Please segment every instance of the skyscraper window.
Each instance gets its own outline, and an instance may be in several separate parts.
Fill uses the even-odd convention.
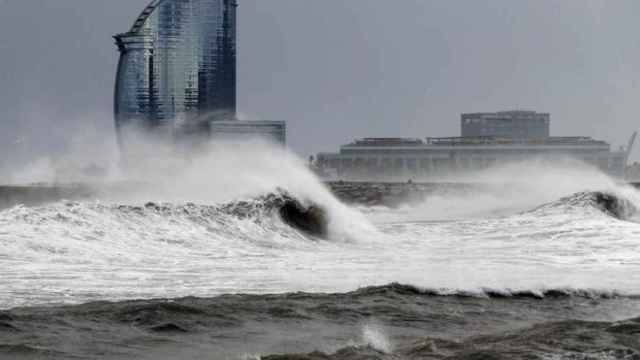
[[[173,132],[188,129],[195,131],[206,130],[208,122],[218,120],[228,121],[236,119],[236,0],[153,0],[142,12],[129,31],[115,36],[117,46],[121,54],[117,74],[115,94],[115,105],[116,125],[119,130],[128,125],[169,129]]]

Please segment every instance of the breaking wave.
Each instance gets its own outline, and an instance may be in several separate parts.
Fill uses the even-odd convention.
[[[157,242],[187,243],[191,240],[198,240],[200,235],[204,236],[208,242],[223,241],[232,241],[237,245],[244,241],[261,243],[271,247],[269,240],[282,239],[310,240],[309,234],[289,225],[280,210],[287,204],[295,204],[303,209],[314,205],[309,199],[299,200],[282,191],[275,193],[220,205],[204,205],[192,203],[179,204],[159,202],[150,202],[140,205],[124,205],[95,202],[77,202],[65,201],[38,207],[18,206],[2,212],[0,219],[4,235],[19,234],[21,238],[36,238],[47,233],[50,240],[59,234],[59,245],[65,244],[64,236],[71,239],[91,241],[95,240],[121,242],[127,239],[151,240]],[[6,245],[12,239],[4,238],[3,244]],[[341,229],[332,229],[334,234],[340,233]]]
[[[401,208],[352,208],[338,201],[301,162],[280,150],[258,151],[223,146],[218,152],[180,165],[174,170],[135,180],[138,188],[101,197],[102,201],[61,201],[35,207],[19,206],[0,212],[0,357],[105,358],[239,358],[292,359],[487,358],[545,358],[635,358],[640,356],[640,344],[630,345],[629,339],[639,333],[640,298],[640,225],[636,220],[640,202],[639,192],[588,169],[576,171],[523,166],[494,170],[477,185],[465,185],[463,191],[431,185],[432,192]],[[263,354],[299,354],[268,357]]]
[[[542,205],[531,212],[539,214],[573,211],[596,210],[605,214],[621,220],[627,220],[631,219],[638,213],[638,209],[634,203],[629,199],[619,195],[609,192],[579,192],[548,204]]]
[[[211,296],[227,293],[279,293],[293,291],[347,292],[356,288],[401,282],[444,295],[539,297],[558,296],[563,293],[596,297],[640,293],[638,272],[620,275],[640,267],[640,242],[633,240],[640,236],[640,227],[634,222],[636,210],[633,196],[608,192],[581,192],[538,207],[531,211],[493,218],[441,221],[386,222],[377,220],[375,216],[387,217],[389,210],[366,215],[375,225],[357,211],[321,198],[297,197],[281,190],[269,194],[216,205],[185,203],[150,202],[134,205],[93,202],[60,202],[37,207],[18,206],[0,213],[0,261],[4,264],[0,284],[8,291],[0,300],[0,307],[64,302],[75,303],[100,299],[121,300],[152,297]],[[328,229],[325,237],[322,230],[325,223]],[[289,211],[281,211],[288,203]]]
[[[476,291],[449,289],[441,289],[423,288],[415,286],[396,283],[382,286],[366,287],[350,293],[351,296],[370,296],[381,295],[388,296],[403,295],[443,297],[474,298],[497,299],[551,299],[574,298],[594,299],[635,298],[640,299],[640,294],[632,294],[609,290],[585,289],[579,289],[569,288],[518,290],[484,288]]]
[[[189,358],[276,359],[354,359],[425,358],[620,359],[640,357],[640,343],[629,341],[638,335],[640,307],[640,225],[632,221],[637,211],[633,194],[606,192],[580,192],[526,211],[501,216],[447,221],[376,222],[372,231],[365,216],[318,198],[294,196],[281,190],[269,194],[216,205],[172,202],[146,202],[139,205],[64,201],[34,208],[21,206],[0,212],[0,342],[0,356],[20,358],[151,358],[158,359]],[[314,216],[313,207],[326,211],[330,230],[327,237],[311,235],[299,221],[286,221],[281,209],[292,203],[294,216]]]

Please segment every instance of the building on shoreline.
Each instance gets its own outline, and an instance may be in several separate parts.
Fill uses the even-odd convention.
[[[222,126],[229,135],[232,129],[236,129],[244,136],[252,129],[256,129],[258,137],[266,127],[274,128],[272,123],[260,124],[256,121],[244,122],[236,118],[236,32],[237,0],[152,0],[139,16],[129,31],[114,36],[120,55],[116,78],[114,111],[121,147],[126,147],[128,137],[122,133],[131,128],[152,136],[182,144],[199,143],[221,134],[219,130]],[[229,122],[238,122],[237,126],[230,126]],[[210,126],[218,121],[225,124]]]
[[[539,120],[534,120],[529,125],[505,126],[508,130],[498,130],[502,136],[470,136],[418,139],[396,138],[366,138],[341,146],[339,153],[319,153],[316,158],[316,166],[321,173],[344,180],[389,180],[432,179],[471,173],[500,165],[522,162],[535,159],[552,162],[563,163],[576,160],[591,165],[612,176],[620,178],[624,177],[628,154],[632,144],[625,150],[612,151],[610,144],[587,137],[567,137],[533,136],[549,126],[543,122],[549,116],[545,114]],[[463,131],[467,117],[462,115]],[[506,136],[508,132],[514,136]]]
[[[210,135],[213,140],[242,141],[250,141],[256,139],[265,140],[275,144],[286,145],[286,123],[283,121],[213,121],[209,123],[210,129]]]

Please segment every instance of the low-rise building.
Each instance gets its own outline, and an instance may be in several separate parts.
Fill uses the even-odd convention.
[[[396,138],[367,138],[342,146],[339,153],[322,153],[317,155],[317,166],[325,173],[331,173],[341,179],[358,180],[380,179],[397,180],[432,178],[471,172],[485,169],[498,165],[536,159],[560,162],[570,160],[578,160],[598,168],[602,171],[616,177],[624,177],[627,155],[626,151],[612,151],[608,143],[585,137],[551,137],[539,140],[519,140],[490,137],[452,137],[450,138],[429,138],[425,140]]]
[[[268,141],[285,146],[286,142],[286,123],[283,121],[254,121],[238,120],[236,121],[210,121],[209,126],[210,136],[213,141],[219,140],[232,141],[243,141],[257,139]]]
[[[465,174],[499,165],[521,162],[535,159],[563,163],[576,160],[591,165],[612,176],[620,178],[624,177],[629,151],[634,141],[630,141],[628,149],[612,150],[609,143],[586,137],[548,137],[549,115],[532,112],[517,111],[511,112],[462,114],[462,133],[468,135],[483,130],[470,125],[487,126],[494,135],[433,138],[420,139],[396,138],[364,138],[342,146],[338,153],[319,153],[315,164],[319,173],[346,180],[384,180],[435,179],[454,175]],[[481,122],[484,116],[485,122],[474,123],[474,118]]]

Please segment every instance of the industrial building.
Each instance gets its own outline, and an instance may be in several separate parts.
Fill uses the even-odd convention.
[[[548,114],[544,114],[536,120],[522,122],[517,125],[498,130],[502,136],[471,136],[417,139],[397,138],[366,138],[341,146],[339,153],[319,153],[316,159],[316,165],[320,172],[336,178],[348,180],[381,180],[436,179],[455,175],[466,174],[504,164],[521,162],[534,159],[557,162],[576,160],[589,164],[614,177],[623,177],[629,152],[632,146],[632,141],[627,148],[613,152],[609,143],[586,137],[565,137],[533,136],[545,121],[548,130]],[[480,117],[469,117],[463,115],[463,133],[466,120]],[[485,125],[489,126],[495,119],[489,119]],[[523,133],[528,136],[514,136]]]

